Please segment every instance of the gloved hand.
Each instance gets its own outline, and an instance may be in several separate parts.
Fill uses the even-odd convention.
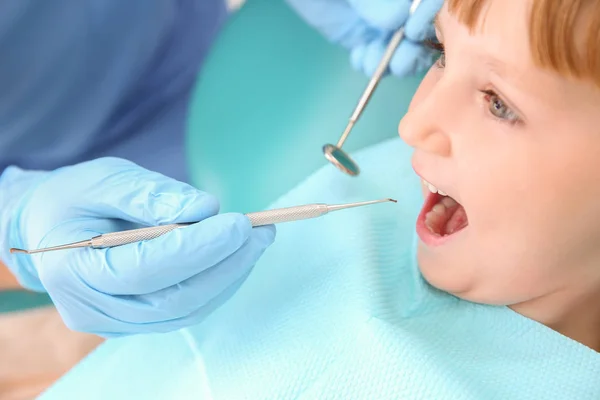
[[[332,42],[340,44],[351,50],[351,62],[354,68],[363,72],[369,76],[373,74],[383,55],[391,37],[400,27],[405,26],[405,35],[392,60],[388,72],[401,77],[412,75],[427,69],[432,65],[436,56],[435,52],[423,45],[422,41],[436,37],[432,22],[435,16],[442,6],[445,0],[422,0],[414,14],[408,17],[412,1],[408,0],[285,0],[297,11],[300,16]]]
[[[259,258],[275,238],[275,226],[252,228],[249,220],[242,214],[217,214],[219,205],[215,198],[190,186],[142,168],[130,162],[115,158],[104,158],[48,172],[24,171],[15,167],[7,168],[0,178],[0,245],[0,256],[26,288],[48,292],[67,326],[74,330],[110,337],[140,333],[167,332],[198,323],[227,300],[242,284]],[[73,249],[30,255],[8,254],[8,247],[39,248],[88,239],[99,234],[147,226],[196,221],[200,223],[174,230],[153,240],[106,249]]]

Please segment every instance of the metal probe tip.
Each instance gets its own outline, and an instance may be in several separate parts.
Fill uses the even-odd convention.
[[[59,250],[79,248],[88,247],[92,246],[92,240],[84,240],[82,241],[76,242],[64,245],[55,246],[51,247],[38,249],[28,250],[16,248],[10,248],[10,253],[15,254],[33,254]]]
[[[14,248],[10,248],[10,253],[13,254],[29,254],[29,251],[22,249]]]
[[[382,203],[386,202],[390,202],[397,203],[396,199],[387,198],[383,198],[385,199],[367,201],[361,202],[343,204],[331,205],[326,206],[329,212],[334,211],[343,210],[351,208],[359,207]]]

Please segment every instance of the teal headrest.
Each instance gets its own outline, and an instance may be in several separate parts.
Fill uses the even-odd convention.
[[[282,0],[249,0],[242,8],[233,15],[214,46],[199,76],[191,106],[187,138],[187,155],[193,185],[219,196],[222,211],[250,212],[262,209],[326,162],[321,149],[324,144],[337,142],[368,81],[367,77],[351,69],[348,50],[329,43],[302,20]],[[344,147],[345,151],[353,151],[397,135],[397,127],[422,76],[408,79],[387,77],[380,84],[361,119],[350,135]]]

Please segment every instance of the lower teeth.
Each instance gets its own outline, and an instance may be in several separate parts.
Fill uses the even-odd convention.
[[[425,215],[425,224],[429,230],[433,233],[441,236],[445,236],[454,233],[454,231],[444,231],[444,228],[454,213],[460,205],[452,198],[445,196],[432,209],[432,210]]]

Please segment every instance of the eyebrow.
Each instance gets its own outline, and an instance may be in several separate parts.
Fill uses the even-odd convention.
[[[510,69],[508,65],[497,57],[492,54],[488,54],[483,56],[485,65],[500,77],[504,79],[509,71]],[[437,13],[433,21],[433,25],[442,35],[443,33],[442,26],[441,22],[440,13]]]
[[[493,72],[503,79],[505,79],[507,75],[510,75],[511,69],[506,63],[493,55],[489,54],[483,57],[485,65]]]

